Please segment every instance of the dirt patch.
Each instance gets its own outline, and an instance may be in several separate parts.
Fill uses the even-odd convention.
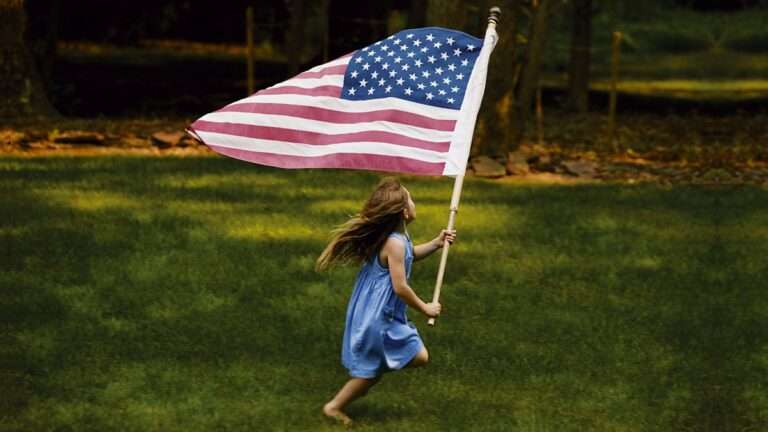
[[[160,149],[155,147],[149,148],[127,148],[119,147],[87,146],[55,145],[55,147],[8,148],[4,147],[0,148],[0,156],[37,157],[52,157],[107,156],[124,156],[128,155],[137,156],[156,156],[160,157],[171,156],[195,156],[199,157],[210,156],[216,156],[217,154],[205,146],[178,148]]]

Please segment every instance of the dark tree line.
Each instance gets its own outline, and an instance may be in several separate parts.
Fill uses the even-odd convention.
[[[373,6],[358,2],[322,0],[275,0],[264,3],[258,13],[286,23],[282,42],[288,55],[290,74],[296,74],[308,66],[384,37],[393,29],[386,26],[386,15],[395,9],[408,17],[403,26],[414,27],[429,25],[455,28],[479,35],[484,32],[488,7],[498,3],[504,12],[499,30],[501,38],[492,60],[481,128],[485,131],[484,147],[481,151],[503,155],[520,141],[529,122],[532,102],[538,85],[543,53],[552,15],[568,11],[563,0],[478,0],[474,1],[442,0],[382,1]],[[159,26],[155,33],[183,33],[182,29],[164,29],[199,13],[203,9],[192,10],[190,2],[169,0],[147,3],[146,8],[126,8],[118,4],[106,8],[94,0],[83,0],[78,6],[93,6],[74,11],[66,0],[0,0],[0,17],[7,25],[0,27],[3,60],[0,72],[0,92],[4,97],[0,105],[0,118],[51,115],[55,113],[46,97],[45,85],[50,81],[51,67],[62,22],[74,20],[73,14],[80,14],[79,19],[98,18],[94,24],[64,31],[70,38],[91,33],[91,38],[116,43],[132,43],[152,26]],[[575,0],[570,6],[573,22],[569,91],[571,108],[582,112],[588,107],[589,55],[591,0]],[[242,8],[251,2],[240,0]],[[211,30],[197,28],[203,33]],[[216,10],[214,3],[208,6]]]
[[[257,37],[274,42],[286,52],[291,74],[382,38],[394,31],[409,27],[436,26],[450,27],[480,36],[484,33],[488,9],[497,4],[503,12],[499,27],[500,41],[491,59],[487,89],[477,133],[480,152],[502,156],[519,144],[531,120],[533,103],[539,86],[543,57],[554,19],[568,22],[570,31],[570,60],[567,66],[568,90],[565,107],[576,112],[588,111],[592,28],[592,17],[597,7],[632,14],[664,6],[681,6],[704,10],[768,6],[768,0],[736,0],[729,2],[702,0],[656,0],[651,2],[572,0],[382,0],[374,3],[348,0],[234,0],[223,7],[215,0],[141,0],[110,3],[107,8],[102,0],[0,0],[0,96],[0,118],[52,115],[54,111],[46,97],[46,85],[50,82],[57,39],[81,39],[120,44],[133,44],[145,37],[156,38],[166,37],[193,40],[238,42],[244,39],[243,10],[250,5],[255,6],[257,22],[272,24],[260,27]]]

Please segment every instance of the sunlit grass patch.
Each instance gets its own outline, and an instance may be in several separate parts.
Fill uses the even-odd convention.
[[[319,213],[325,213],[336,217],[353,216],[361,210],[363,204],[358,201],[346,199],[348,200],[325,200],[313,203],[308,206],[308,211]]]
[[[185,175],[165,175],[155,180],[156,184],[163,187],[169,187],[187,189],[198,189],[224,187],[259,188],[272,188],[280,186],[285,186],[287,179],[274,175],[246,175],[235,177],[225,174],[212,175],[211,174],[191,176]]]
[[[290,215],[260,215],[245,217],[228,223],[227,235],[237,238],[255,240],[262,239],[274,239],[301,240],[314,237],[321,238],[325,233],[320,232],[312,227],[300,222],[295,222]]]
[[[57,202],[64,204],[76,210],[91,211],[114,209],[118,210],[127,208],[138,207],[137,203],[129,197],[121,194],[102,191],[72,190],[49,189],[39,193],[41,199],[48,201]]]
[[[658,80],[652,81],[630,80],[621,80],[617,87],[618,91],[635,94],[656,95],[663,95],[677,97],[703,99],[741,99],[763,97],[768,96],[768,80],[709,81],[683,80]],[[590,86],[596,90],[609,91],[611,83],[607,81],[595,81]]]

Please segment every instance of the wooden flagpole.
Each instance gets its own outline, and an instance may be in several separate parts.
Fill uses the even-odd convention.
[[[456,214],[458,213],[458,209],[464,178],[464,174],[458,174],[455,179],[450,206],[450,210],[447,230],[454,230]],[[450,244],[446,239],[442,248],[442,252],[432,302],[438,302],[444,278]],[[495,29],[501,14],[500,8],[496,7],[492,7],[489,12],[488,25],[488,29]],[[435,318],[431,318],[427,321],[429,326],[435,326]]]

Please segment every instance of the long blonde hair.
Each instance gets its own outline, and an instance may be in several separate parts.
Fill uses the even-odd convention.
[[[325,270],[338,263],[361,262],[369,258],[382,247],[388,236],[404,222],[403,210],[407,208],[408,202],[408,193],[398,180],[390,176],[381,180],[364,205],[361,211],[338,228],[333,231],[333,237],[328,245],[318,258],[316,264],[316,271]]]

